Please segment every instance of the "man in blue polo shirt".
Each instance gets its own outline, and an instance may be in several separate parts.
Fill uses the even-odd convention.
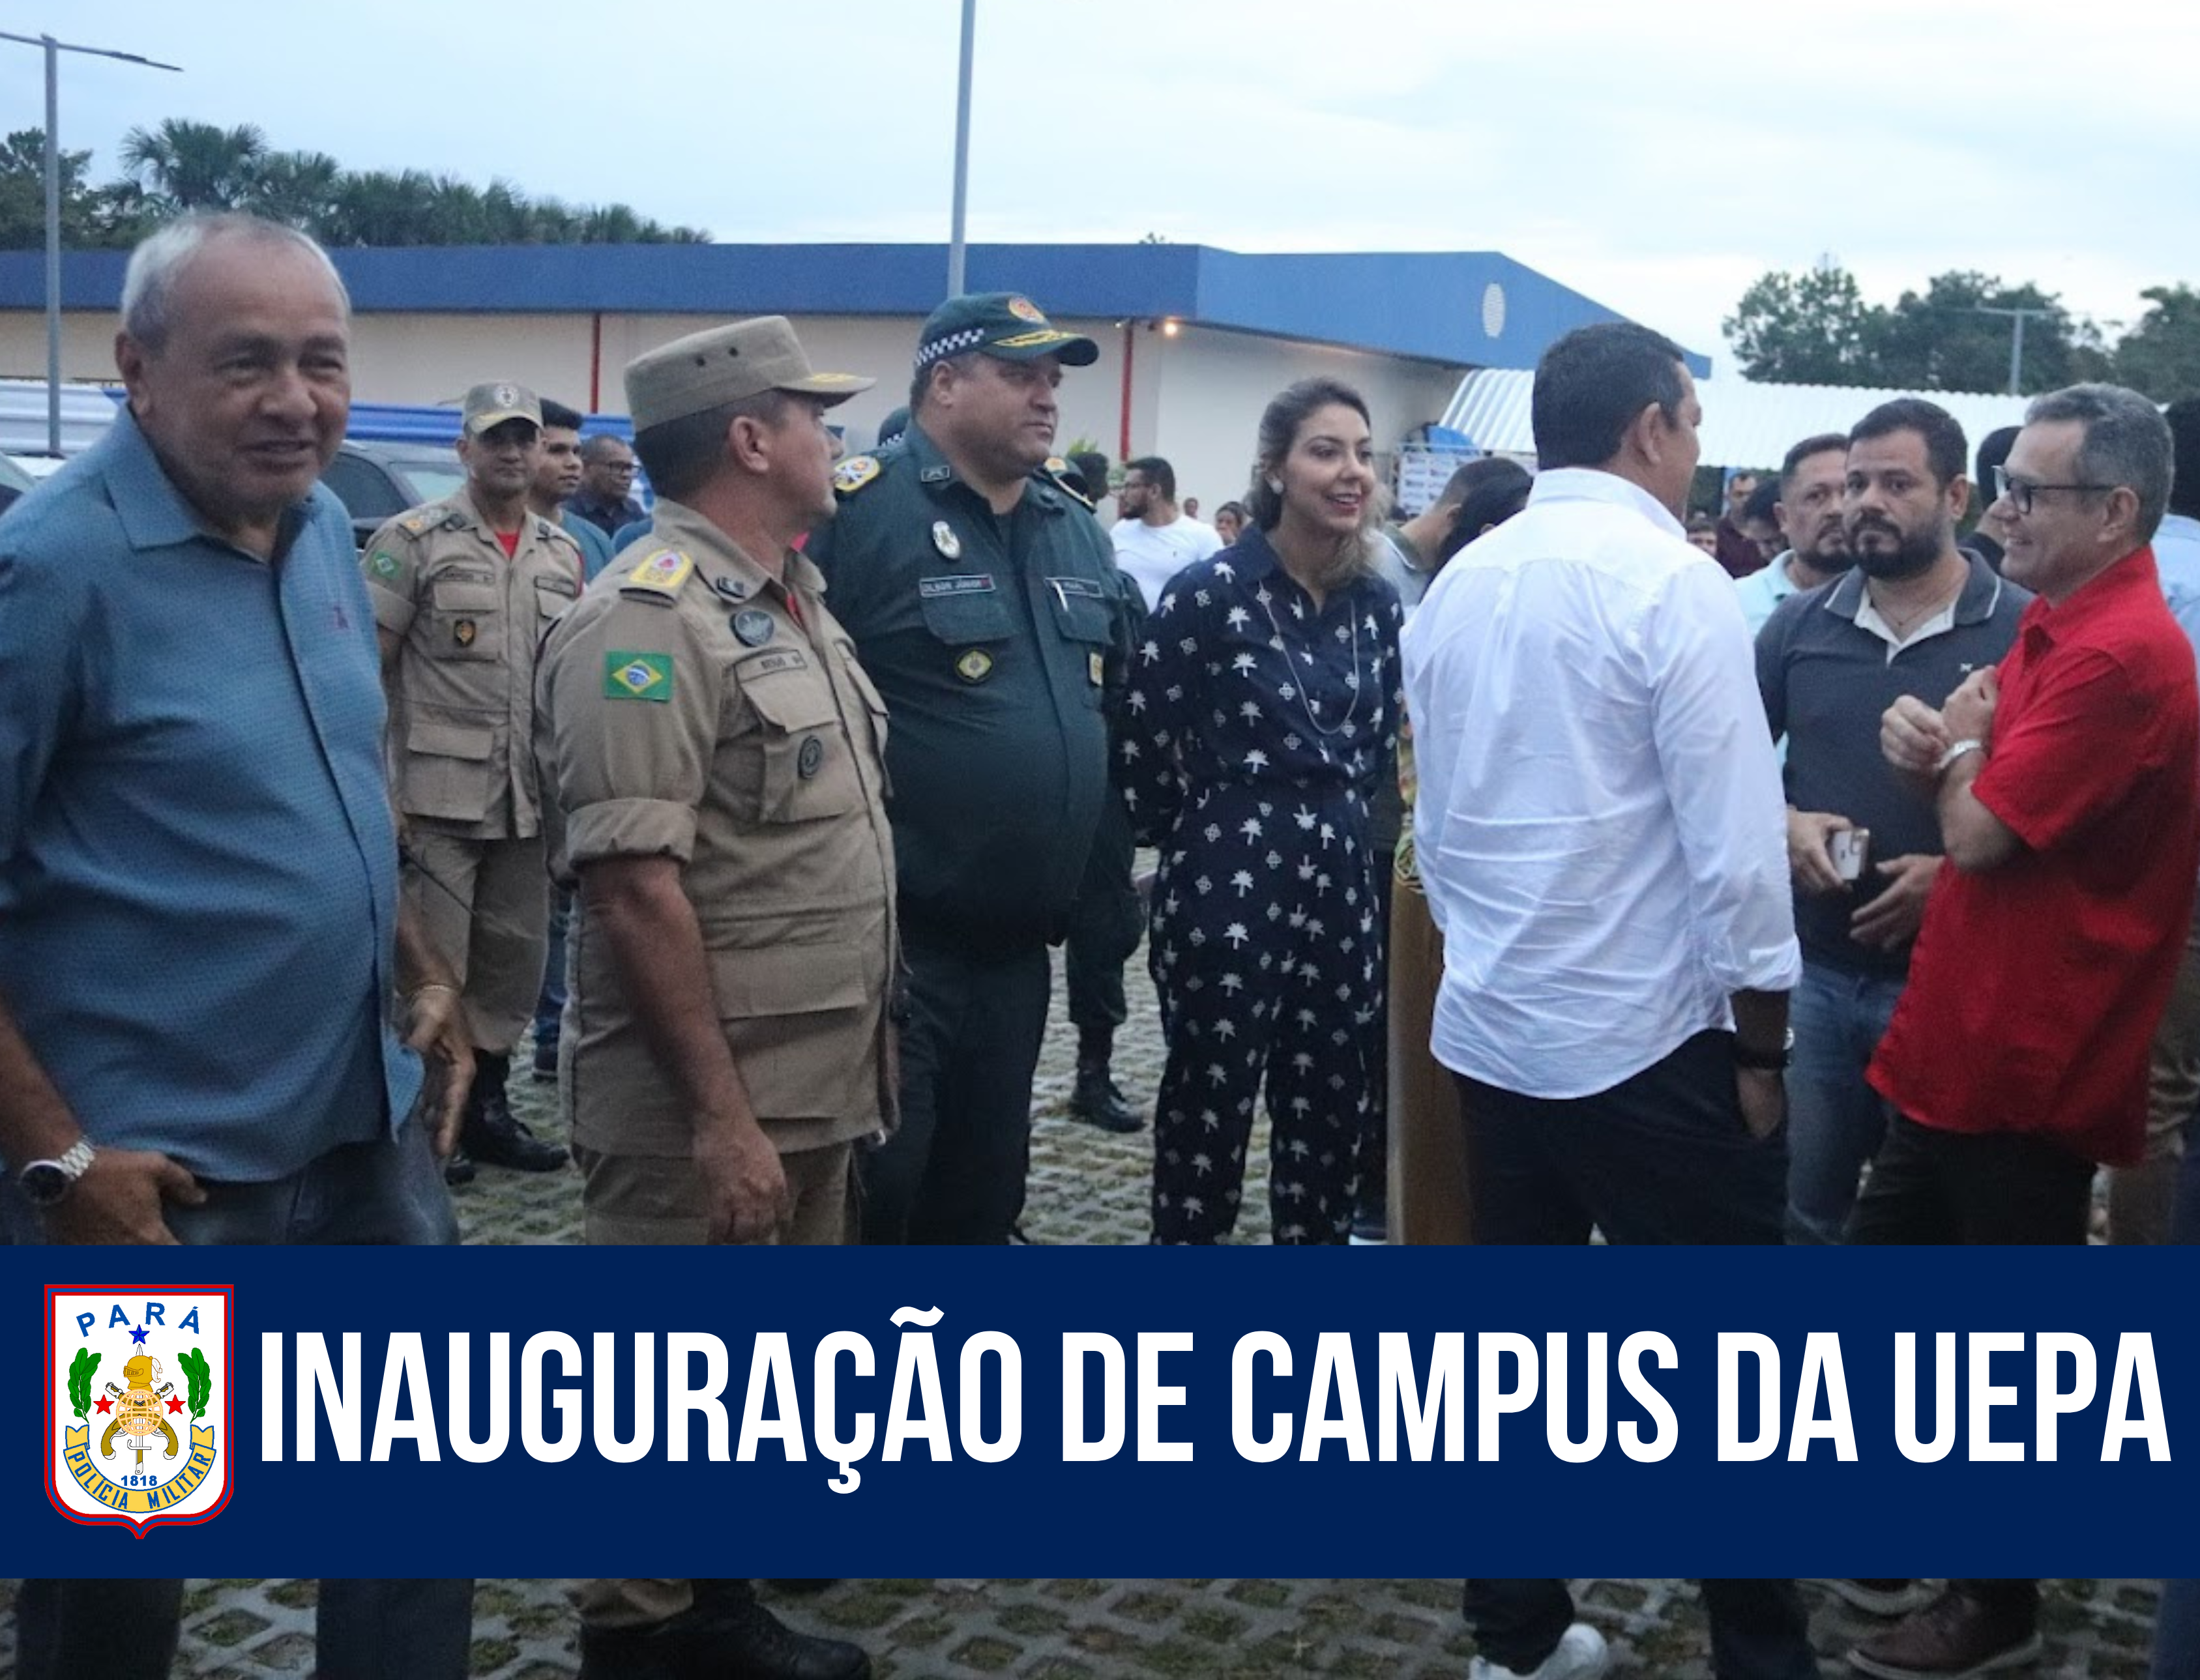
[[[384,778],[375,626],[342,506],[316,481],[341,440],[348,411],[348,301],[327,257],[301,234],[246,216],[178,221],[142,243],[126,270],[117,357],[130,401],[103,440],[0,518],[0,1232],[18,1243],[452,1242],[457,1229],[426,1132],[448,1147],[472,1065],[450,974],[398,907],[396,837]],[[453,1680],[466,1671],[471,1582],[353,1581],[324,1586],[320,1671],[326,1679],[395,1673]],[[114,1680],[167,1672],[183,1584],[140,1583],[126,1613],[67,1581],[26,1582],[16,1607],[24,1680],[97,1673]],[[414,1122],[425,1048],[436,1052],[443,1098]]]
[[[1785,736],[1790,863],[1804,973],[1790,1004],[1794,1046],[1788,1074],[1788,1240],[1839,1243],[1864,1166],[1879,1146],[1884,1108],[1864,1075],[1906,981],[1910,947],[1944,849],[1933,810],[1888,767],[1880,748],[1880,717],[1898,696],[1916,695],[1937,709],[1973,670],[1993,665],[2007,652],[2030,594],[1957,547],[1956,523],[1969,499],[1966,442],[1958,423],[1935,404],[1906,398],[1875,407],[1850,433],[1842,477],[1843,539],[1855,565],[1830,583],[1788,596],[1773,612],[1756,640],[1759,685],[1775,738]]]

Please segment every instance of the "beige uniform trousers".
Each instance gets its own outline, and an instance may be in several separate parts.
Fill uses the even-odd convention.
[[[2165,1012],[2151,1043],[2145,1158],[2139,1165],[2110,1170],[2109,1193],[2109,1240],[2120,1245],[2156,1245],[2167,1240],[2183,1152],[2185,1125],[2200,1100],[2200,912],[2197,914]]]
[[[1470,1146],[1455,1078],[1431,1052],[1435,1004],[1443,971],[1443,945],[1421,890],[1401,880],[1394,885],[1390,926],[1388,1239],[1391,1244],[1452,1245],[1473,1242]]]
[[[456,837],[416,819],[410,825],[409,849],[414,860],[404,872],[404,884],[433,942],[459,977],[476,1048],[500,1054],[511,1053],[531,1022],[541,989],[547,948],[548,888],[543,837],[479,839]]]
[[[590,1245],[682,1245],[706,1242],[710,1223],[696,1168],[685,1158],[608,1154],[577,1145],[573,1151],[583,1176],[584,1241]],[[809,1150],[781,1152],[780,1158],[790,1190],[791,1212],[776,1231],[758,1241],[765,1245],[839,1245],[847,1243],[853,1228],[850,1205],[854,1191],[851,1144],[845,1142]]]

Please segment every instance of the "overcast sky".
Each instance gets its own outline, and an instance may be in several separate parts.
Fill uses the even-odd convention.
[[[2127,0],[1819,6],[1626,0],[980,0],[970,195],[973,240],[1132,241],[1146,233],[1248,251],[1495,248],[1720,359],[1720,323],[1758,273],[1835,257],[1881,301],[1951,267],[2036,281],[2103,323],[2135,319],[2142,286],[2200,277],[2200,218],[2192,214],[2200,9]],[[184,66],[182,76],[65,55],[61,131],[108,178],[126,129],[171,115],[262,126],[274,147],[325,150],[351,167],[426,167],[579,201],[617,201],[728,241],[945,239],[951,163],[959,0],[553,0],[501,8],[405,0],[311,8],[214,0],[7,0],[7,28],[130,50]],[[0,122],[11,130],[41,120],[38,53],[0,44]]]

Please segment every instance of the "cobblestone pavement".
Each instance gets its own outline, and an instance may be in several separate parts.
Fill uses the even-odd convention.
[[[1463,1675],[1472,1646],[1458,1618],[1459,1583],[1449,1580],[1088,1580],[840,1581],[816,1596],[791,1597],[767,1588],[765,1597],[797,1625],[859,1641],[872,1654],[878,1680],[963,1680],[964,1677],[1006,1676],[1025,1680],[1278,1680],[1305,1675],[1349,1680],[1431,1680]],[[315,1583],[308,1580],[192,1581],[177,1680],[259,1680],[311,1671]],[[2047,1649],[2030,1672],[2040,1680],[2144,1680],[2156,1583],[2105,1580],[2048,1583],[2041,1619]],[[1708,1680],[1704,1619],[1693,1587],[1676,1581],[1596,1579],[1573,1583],[1578,1609],[1614,1646],[1614,1675],[1650,1680]],[[575,1624],[559,1580],[482,1580],[477,1590],[471,1671],[477,1680],[568,1680],[576,1672]],[[1840,1654],[1877,1625],[1813,1590],[1812,1639],[1827,1677],[1852,1675]],[[0,1677],[14,1675],[12,1616],[0,1622]],[[12,1604],[14,1582],[0,1582],[0,1607]]]
[[[1413,1680],[1463,1676],[1472,1647],[1459,1618],[1456,1580],[845,1580],[815,1596],[765,1595],[796,1625],[857,1640],[871,1652],[879,1680],[1003,1676],[1035,1680],[1274,1680],[1301,1675]],[[1035,1094],[1031,1189],[1024,1230],[1033,1242],[1138,1243],[1146,1239],[1150,1134],[1114,1137],[1067,1117],[1076,1047],[1057,991]],[[177,1680],[254,1680],[311,1671],[313,1583],[300,1579],[192,1582]],[[2042,1680],[2144,1680],[2157,1584],[2149,1580],[2050,1583],[2042,1619],[2048,1648],[2032,1672]],[[1648,1680],[1708,1680],[1704,1619],[1693,1588],[1676,1581],[1604,1579],[1574,1583],[1577,1605],[1615,1645],[1614,1674]],[[472,1674],[483,1680],[568,1680],[576,1672],[575,1622],[559,1580],[483,1580],[477,1593]],[[579,1240],[578,1179],[570,1172],[532,1176],[487,1170],[457,1197],[467,1241],[565,1244]],[[1142,953],[1129,974],[1132,1023],[1118,1042],[1116,1076],[1135,1102],[1150,1109],[1162,1059]],[[1839,1660],[1850,1643],[1877,1626],[1829,1595],[1813,1592],[1812,1636],[1828,1677],[1854,1672]],[[1255,1135],[1238,1241],[1266,1240],[1265,1126]],[[562,1140],[548,1087],[529,1084],[520,1070],[512,1087],[522,1112],[542,1135]],[[15,1675],[12,1616],[0,1616],[0,1680]],[[0,1607],[12,1604],[14,1582],[0,1582]]]

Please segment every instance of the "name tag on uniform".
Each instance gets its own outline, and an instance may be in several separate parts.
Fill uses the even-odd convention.
[[[796,650],[773,650],[740,660],[733,668],[738,680],[751,680],[785,671],[807,669],[809,662],[805,654]]]
[[[982,593],[995,592],[996,584],[992,574],[954,575],[919,579],[920,595],[924,599]]]
[[[1097,600],[1106,601],[1106,592],[1100,584],[1086,578],[1076,576],[1049,577],[1046,583],[1068,596],[1078,596]]]

